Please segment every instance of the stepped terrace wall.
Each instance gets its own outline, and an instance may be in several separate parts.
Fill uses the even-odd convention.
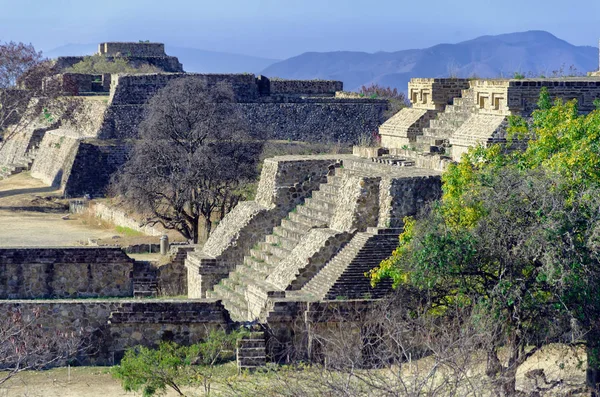
[[[387,108],[387,101],[367,98],[335,98],[335,90],[343,88],[341,82],[333,81],[317,81],[269,80],[263,76],[256,77],[251,74],[148,74],[144,75],[125,75],[113,76],[111,90],[111,105],[107,112],[104,124],[98,136],[103,139],[112,139],[135,138],[138,134],[138,126],[143,118],[143,105],[159,90],[175,79],[189,77],[202,79],[210,86],[223,81],[232,85],[236,101],[251,128],[265,132],[273,139],[289,139],[309,141],[344,142],[356,142],[361,135],[371,134],[383,120],[383,113]]]
[[[79,365],[113,365],[121,359],[126,349],[139,345],[156,347],[161,340],[170,340],[180,344],[190,344],[198,342],[214,329],[228,329],[230,321],[228,314],[219,301],[195,301],[157,300],[7,300],[0,301],[0,317],[4,318],[18,310],[25,316],[35,316],[44,327],[41,331],[53,336],[59,333],[67,333],[80,336],[84,348],[75,359]],[[57,365],[66,365],[58,361]]]
[[[109,185],[112,175],[126,162],[132,147],[133,142],[121,141],[82,140],[80,141],[67,178],[63,178],[63,184],[62,184],[64,195],[68,197],[80,197],[85,195],[89,195],[93,197],[104,196]]]
[[[132,284],[133,261],[119,248],[2,248],[0,252],[0,299],[76,298],[109,297],[128,297],[133,295]]]
[[[108,56],[146,57],[162,57],[166,56],[164,43],[142,43],[120,42],[106,42],[104,43],[100,43],[98,47],[98,54]]]

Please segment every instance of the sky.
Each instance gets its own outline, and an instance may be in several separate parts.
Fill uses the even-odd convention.
[[[422,48],[441,43],[455,43],[480,36],[531,30],[545,30],[575,45],[597,45],[600,34],[600,0],[580,0],[576,4],[562,0],[316,0],[172,0],[165,1],[145,0],[0,0],[0,41],[20,41],[34,44],[37,49],[47,51],[66,44],[86,44],[107,41],[127,41],[150,40],[170,45],[258,56],[268,58],[283,59],[309,51],[334,51],[343,50],[372,52]]]

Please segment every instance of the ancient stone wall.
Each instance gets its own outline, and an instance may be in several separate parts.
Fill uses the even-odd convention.
[[[589,112],[595,109],[594,100],[600,98],[600,79],[594,78],[551,78],[553,79],[523,80],[510,80],[508,87],[508,107],[513,114],[518,113],[524,116],[530,115],[532,111],[536,109],[541,88],[546,87],[551,97],[566,100],[577,99],[580,112]]]
[[[78,146],[78,149],[72,163],[68,176],[64,175],[62,184],[64,195],[68,197],[81,197],[85,195],[89,195],[93,197],[105,196],[112,176],[117,170],[125,164],[132,147],[132,142],[123,141],[91,140],[81,140]]]
[[[81,365],[114,365],[122,358],[125,349],[140,345],[156,347],[160,341],[167,340],[182,344],[189,344],[199,342],[213,329],[227,329],[229,325],[229,317],[220,302],[210,301],[135,300],[5,300],[0,302],[0,316],[5,317],[18,310],[25,316],[37,316],[40,323],[44,325],[43,331],[53,335],[60,333],[68,333],[74,335],[80,335],[84,349],[76,356],[76,362]]]
[[[164,232],[158,228],[146,225],[147,226],[140,226],[140,221],[132,218],[124,211],[101,202],[95,202],[90,205],[89,212],[99,219],[106,221],[116,226],[120,226],[135,230],[150,236],[161,236]]]
[[[40,148],[31,170],[31,175],[36,178],[40,179],[46,184],[58,187],[64,185],[71,171],[73,160],[75,158],[80,140],[76,137],[62,134],[59,130],[53,130],[46,133],[40,145]]]
[[[85,94],[95,93],[97,94],[104,93],[108,94],[110,90],[110,85],[111,75],[109,74],[99,75],[75,73],[64,73],[45,78],[42,83],[42,89],[45,91],[50,90],[56,92],[61,92],[67,95],[75,96]]]
[[[342,173],[342,184],[338,195],[336,208],[330,224],[332,229],[340,231],[364,231],[368,226],[373,226],[377,223],[378,211],[377,207],[381,177],[376,176],[370,177],[354,175],[347,173]]]
[[[106,42],[104,43],[100,43],[98,49],[98,54],[108,56],[139,57],[166,57],[164,43],[152,43],[118,42]]]
[[[111,88],[111,103],[100,137],[104,139],[127,138],[136,137],[138,133],[137,128],[143,117],[143,105],[158,91],[174,79],[189,77],[201,79],[209,85],[225,82],[232,85],[240,110],[253,129],[265,133],[273,139],[287,139],[311,141],[342,142],[356,142],[361,135],[370,134],[377,129],[387,105],[386,100],[334,98],[335,90],[342,84],[334,81],[298,81],[276,80],[275,89],[280,91],[273,94],[268,88],[263,87],[267,79],[262,75],[260,80],[251,74],[153,74],[151,75],[124,75],[114,76]],[[300,97],[304,95],[323,95],[331,93],[331,97]]]
[[[343,91],[343,84],[341,81],[321,80],[290,80],[276,79],[270,78],[270,95],[320,95],[335,96],[336,92]]]
[[[132,296],[132,282],[133,260],[118,248],[6,248],[0,250],[0,299],[76,298],[107,297],[125,297]]]
[[[176,73],[172,74],[155,74],[123,75],[113,76],[111,88],[111,103],[118,106],[125,105],[144,105],[159,90],[164,87],[171,81],[176,79],[192,77],[202,80],[209,86],[224,82],[231,85],[235,94],[236,101],[241,102],[255,101],[258,97],[258,89],[255,80],[255,76],[251,74],[191,74]]]
[[[452,102],[453,98],[460,97],[463,89],[469,89],[469,80],[465,79],[451,78],[413,78],[409,83],[408,91],[410,100],[414,108],[443,111],[446,105]]]
[[[377,226],[383,228],[394,228],[403,227],[404,224],[403,217],[416,215],[420,209],[424,207],[427,202],[431,202],[437,200],[441,197],[441,178],[438,176],[424,176],[422,177],[417,177],[382,179],[379,188],[380,193],[379,198],[379,209],[378,222]]]
[[[305,98],[289,98],[284,103],[272,102],[246,103],[240,105],[242,112],[248,120],[250,125],[265,132],[273,139],[288,139],[312,142],[318,141],[325,142],[357,143],[359,138],[366,135],[371,136],[383,120],[383,113],[387,107],[387,101],[366,99]]]

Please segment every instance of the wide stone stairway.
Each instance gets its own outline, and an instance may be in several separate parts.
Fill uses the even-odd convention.
[[[304,204],[298,206],[289,213],[287,218],[282,220],[279,226],[274,227],[272,234],[267,237],[250,251],[250,255],[244,257],[244,263],[238,266],[211,291],[207,292],[207,297],[221,299],[234,320],[245,321],[254,319],[259,313],[249,313],[247,299],[248,285],[261,287],[265,291],[277,290],[275,286],[270,286],[265,280],[283,259],[288,256],[310,229],[317,227],[328,227],[336,206],[336,198],[340,184],[339,168],[334,175],[327,176],[327,182],[320,185],[318,190],[313,192],[312,197],[306,199]]]
[[[439,113],[438,118],[430,121],[429,127],[423,129],[423,135],[417,136],[417,146],[425,152],[441,152],[449,143],[449,139],[456,130],[472,115],[475,104],[473,89],[463,89],[460,98],[453,98],[453,105],[447,105],[443,113]]]
[[[388,280],[383,281],[375,288],[371,287],[369,278],[364,274],[376,267],[385,259],[389,257],[398,244],[398,236],[401,231],[400,229],[390,229],[368,228],[366,232],[358,232],[350,242],[315,275],[302,289],[300,293],[308,296],[310,300],[362,299],[375,299],[380,298],[390,291],[392,281]]]

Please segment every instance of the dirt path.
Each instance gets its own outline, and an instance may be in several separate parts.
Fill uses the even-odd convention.
[[[0,181],[0,246],[64,246],[75,245],[80,241],[87,242],[89,238],[96,239],[102,238],[109,239],[116,234],[113,230],[106,230],[95,228],[72,219],[62,219],[68,212],[65,206],[66,202],[57,198],[61,195],[56,189],[47,186],[27,173],[21,173]]]

